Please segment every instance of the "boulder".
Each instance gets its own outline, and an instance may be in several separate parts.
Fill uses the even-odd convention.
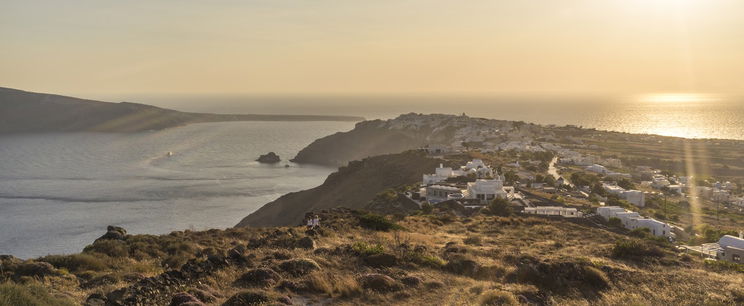
[[[297,259],[293,259],[282,262],[279,266],[282,270],[294,276],[301,276],[309,273],[315,271],[322,269],[314,260],[305,258],[299,258]]]
[[[272,270],[267,268],[256,268],[258,269],[253,269],[245,273],[240,277],[236,280],[235,285],[242,287],[249,287],[253,286],[262,287],[269,287],[277,283],[281,278],[279,274]]]
[[[281,161],[280,157],[275,153],[273,152],[269,152],[269,153],[262,155],[260,155],[258,159],[256,161],[260,162],[261,163],[271,163],[269,164],[277,163]]]
[[[126,230],[124,228],[116,226],[109,225],[107,228],[107,232],[102,236],[97,239],[96,240],[96,241],[101,240],[124,240],[127,234]]]
[[[370,273],[361,276],[358,280],[363,288],[381,292],[392,291],[396,291],[401,289],[401,286],[392,278],[386,275],[377,273]]]
[[[236,294],[229,298],[222,306],[237,306],[256,305],[260,305],[268,303],[270,301],[270,297],[264,292],[258,291],[245,291]]]

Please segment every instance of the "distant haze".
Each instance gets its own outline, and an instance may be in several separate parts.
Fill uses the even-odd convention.
[[[49,1],[5,0],[0,11],[0,86],[93,98],[139,94],[377,94],[400,93],[609,93],[632,94],[665,92],[742,93],[744,89],[744,0],[586,0],[454,1],[432,0],[328,1],[227,0],[205,1],[97,1],[87,0]]]

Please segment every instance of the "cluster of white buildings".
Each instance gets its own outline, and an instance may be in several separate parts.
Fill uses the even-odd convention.
[[[600,164],[616,168],[622,168],[622,163],[619,159],[613,158],[604,158],[592,155],[583,155],[578,152],[566,149],[554,149],[558,154],[561,157],[560,162],[564,164],[570,164],[580,166],[591,166]]]
[[[645,207],[645,194],[643,191],[635,190],[627,190],[619,186],[605,182],[603,185],[604,190],[611,194],[617,195],[619,197],[638,207]]]
[[[565,218],[575,218],[582,217],[582,213],[575,208],[568,207],[550,206],[539,206],[535,207],[526,207],[522,212],[525,214],[529,214],[549,216],[561,216]]]
[[[504,177],[499,175],[496,171],[479,159],[474,159],[458,169],[454,169],[440,165],[433,174],[424,174],[420,191],[420,195],[433,204],[449,200],[468,199],[481,204],[486,204],[498,197],[510,199],[513,197],[514,191],[513,187],[506,187],[503,185]],[[471,182],[448,182],[450,178],[467,177],[475,180]]]
[[[645,218],[641,216],[636,212],[629,211],[621,207],[614,206],[597,207],[597,214],[607,220],[611,218],[615,218],[619,219],[624,227],[630,230],[641,228],[648,228],[651,234],[655,236],[666,237],[675,237],[675,235],[672,231],[672,227],[668,224],[651,218]]]

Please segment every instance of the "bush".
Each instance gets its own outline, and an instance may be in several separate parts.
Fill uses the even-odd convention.
[[[414,254],[411,258],[411,262],[412,261],[423,266],[425,266],[439,269],[446,265],[446,261],[439,257],[435,255],[418,254]]]
[[[730,271],[744,273],[744,264],[740,264],[719,260],[705,260],[705,266],[706,268],[717,272],[721,272]]]
[[[482,241],[481,237],[479,236],[469,236],[463,240],[463,243],[469,245],[481,245]]]
[[[107,265],[104,259],[105,257],[90,255],[92,254],[79,253],[81,254],[67,255],[51,255],[40,258],[39,261],[50,263],[56,268],[64,268],[73,273],[77,273],[87,271],[101,271],[106,269]]]
[[[663,257],[664,254],[662,250],[655,246],[638,240],[622,240],[616,242],[612,250],[612,256],[617,258],[632,259],[641,259],[647,257]]]
[[[76,305],[72,302],[65,299],[54,297],[48,293],[46,289],[41,286],[34,284],[23,285],[12,283],[0,283],[0,305],[17,305],[30,306],[61,305],[59,306]]]
[[[118,240],[99,240],[84,248],[83,253],[98,253],[107,255],[111,257],[127,257],[129,253],[127,245],[123,242]]]
[[[495,198],[488,206],[488,211],[491,215],[504,216],[508,216],[512,215],[512,211],[508,200],[501,198]]]
[[[491,290],[484,293],[480,296],[479,300],[479,304],[484,306],[489,305],[487,306],[494,305],[519,305],[518,301],[512,293],[504,291]]]
[[[647,238],[651,235],[650,233],[650,229],[646,228],[635,228],[637,229],[633,229],[629,234],[631,236],[639,238]]]
[[[352,248],[358,255],[363,256],[367,256],[379,254],[383,254],[384,250],[383,246],[379,244],[372,244],[365,242],[355,242],[352,246]]]
[[[359,215],[358,218],[361,226],[368,229],[380,231],[388,231],[393,230],[402,229],[402,227],[394,222],[389,220],[384,216],[371,213],[364,213],[366,214]]]
[[[608,219],[608,224],[613,227],[623,228],[622,222],[619,218],[613,217],[612,217]]]

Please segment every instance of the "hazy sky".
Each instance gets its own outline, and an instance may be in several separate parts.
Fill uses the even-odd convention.
[[[262,93],[290,94],[313,93],[515,93],[523,92],[604,93],[697,92],[744,93],[744,0],[513,0],[505,1],[371,0],[302,1],[196,0],[160,1],[67,0],[63,1],[3,0],[0,6],[0,86],[76,95],[97,95],[179,93]]]

